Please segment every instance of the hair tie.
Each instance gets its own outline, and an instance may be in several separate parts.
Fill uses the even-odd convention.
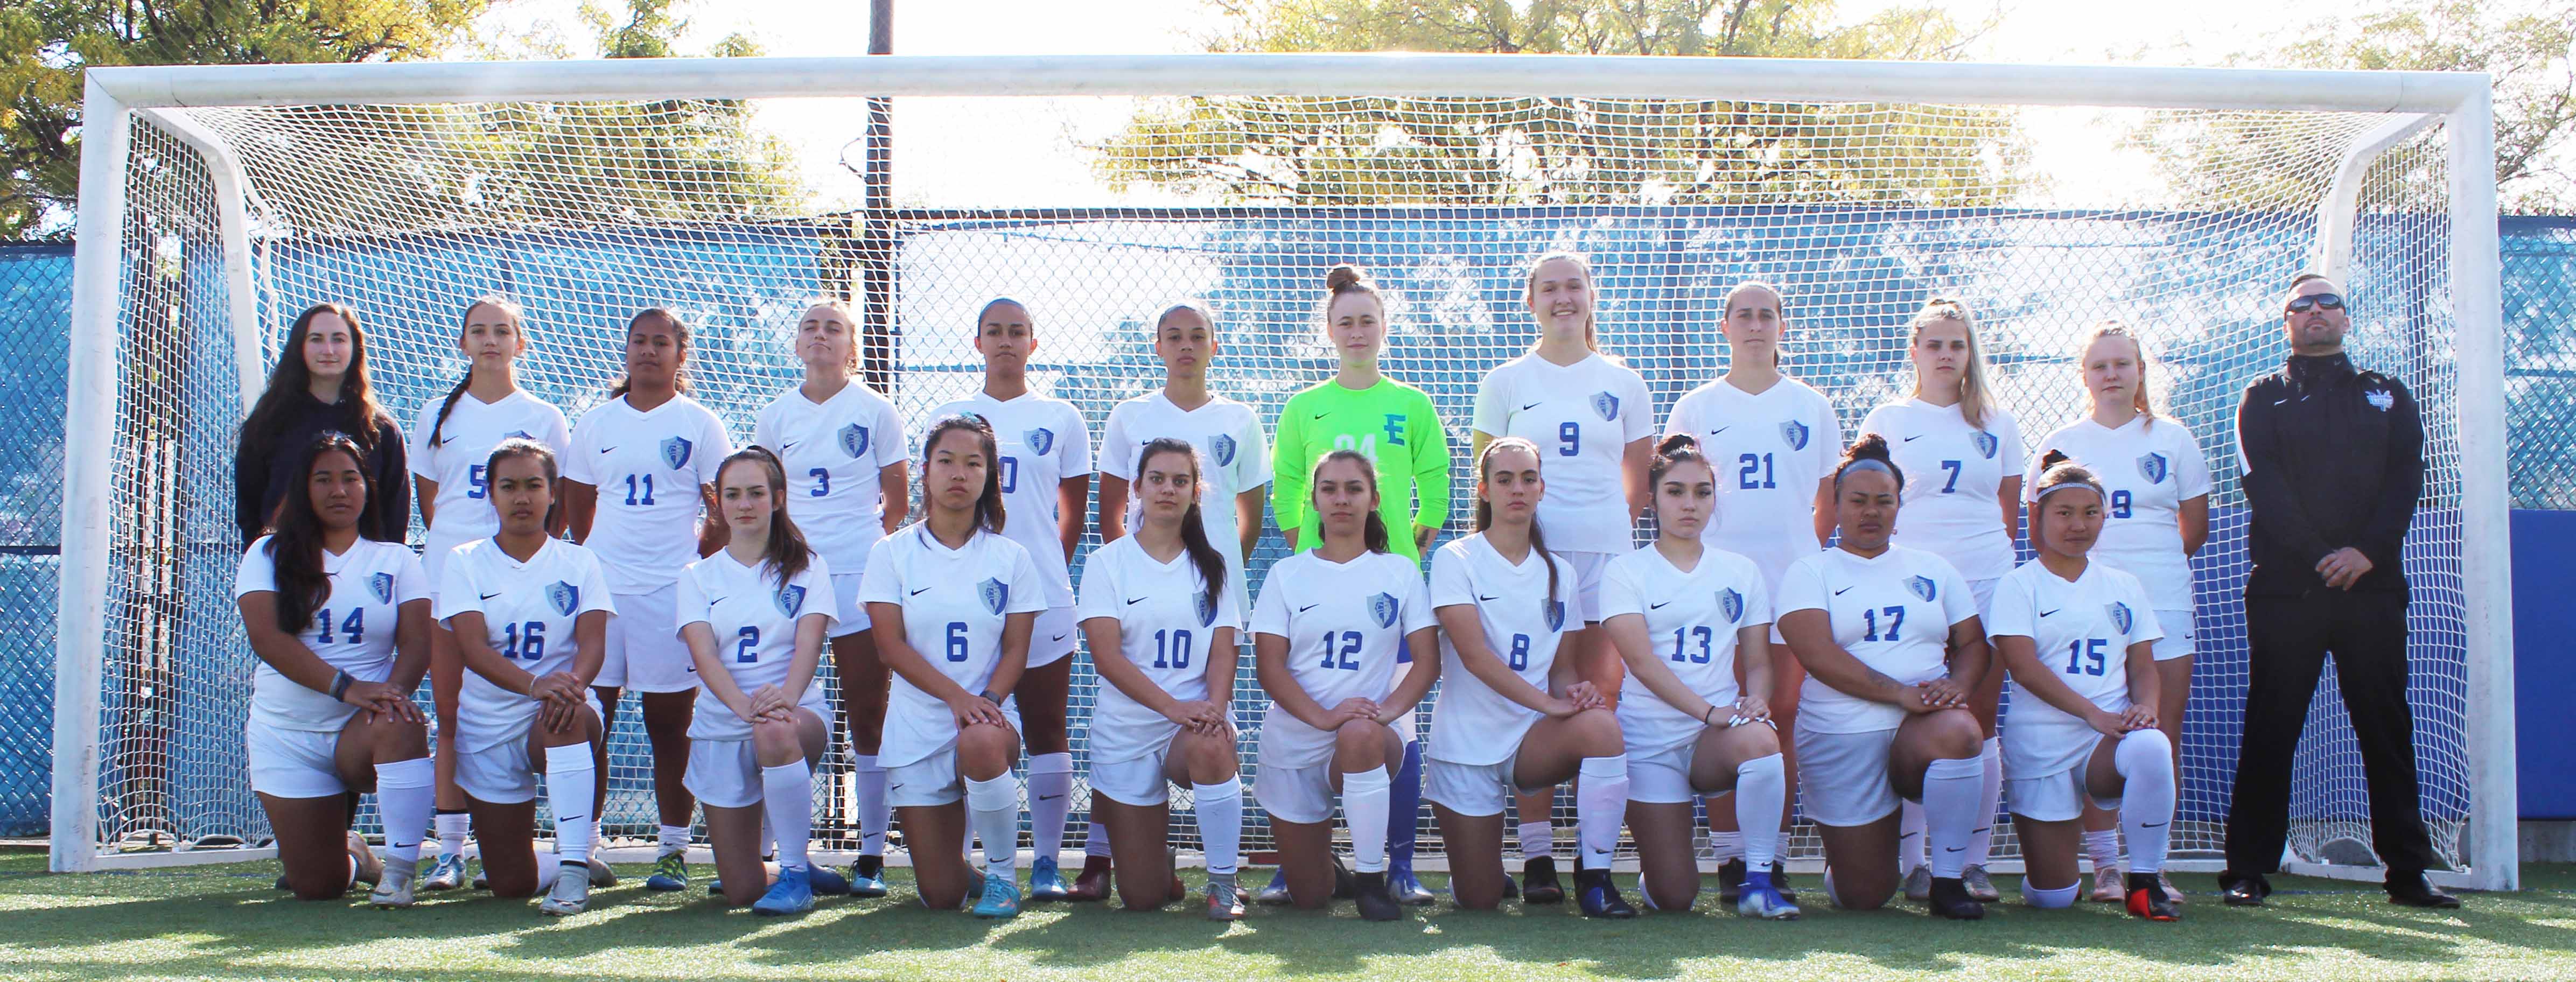
[[[1887,474],[1893,479],[1898,479],[1897,473],[1889,463],[1875,458],[1859,458],[1844,466],[1835,476],[1836,487],[1839,487],[1845,475],[1856,472],[1867,471],[1875,471]]]
[[[2100,498],[2108,498],[2101,486],[2089,480],[2069,480],[2041,489],[2033,499],[2034,505],[2044,500],[2049,496],[2060,491],[2071,489],[2083,489],[2092,491]]]

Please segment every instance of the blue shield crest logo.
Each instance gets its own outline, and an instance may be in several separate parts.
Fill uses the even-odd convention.
[[[1391,628],[1396,625],[1399,612],[1399,602],[1391,594],[1381,593],[1369,599],[1370,612],[1381,628]]]
[[[1210,455],[1216,465],[1222,467],[1231,465],[1235,457],[1237,446],[1235,438],[1229,435],[1219,434],[1211,437],[1209,443]]]
[[[1591,407],[1605,421],[1615,421],[1618,415],[1620,400],[1614,395],[1605,390],[1594,394],[1591,398]]]
[[[1780,433],[1785,443],[1793,450],[1802,450],[1807,446],[1810,436],[1810,429],[1799,421],[1792,420],[1780,423]]]
[[[1033,428],[1023,433],[1023,441],[1032,454],[1043,456],[1050,451],[1055,437],[1051,430],[1044,428]]]
[[[380,603],[390,604],[394,602],[394,594],[395,578],[393,574],[385,572],[375,572],[369,579],[369,585]]]
[[[2134,620],[2133,612],[2124,603],[2114,602],[2107,605],[2107,611],[2117,631],[2124,636],[2131,632]]]
[[[837,433],[837,442],[847,455],[853,458],[863,457],[871,446],[871,436],[869,428],[860,424],[852,423],[841,428]]]
[[[781,614],[792,619],[799,615],[806,592],[805,587],[791,584],[782,587],[776,594],[774,599]]]
[[[1923,601],[1928,602],[1936,601],[1937,595],[1936,582],[1926,577],[1916,576],[1908,579],[1906,585],[1909,591]]]
[[[996,578],[984,580],[978,587],[978,596],[989,612],[995,615],[1004,614],[1008,599],[1009,586]]]
[[[2153,484],[2162,484],[2169,473],[2169,462],[2167,457],[2160,453],[2150,453],[2136,459],[2139,474]]]
[[[573,616],[579,605],[579,596],[578,587],[567,582],[559,581],[545,588],[545,596],[561,616]]]
[[[1211,601],[1206,592],[1202,591],[1195,594],[1195,611],[1202,628],[1211,627],[1216,618],[1217,610],[1215,603]]]
[[[659,447],[661,458],[668,469],[678,470],[684,467],[690,458],[693,448],[692,442],[682,437],[674,436],[661,441]]]
[[[1717,597],[1719,610],[1730,624],[1739,622],[1744,610],[1743,597],[1738,591],[1730,588],[1719,591]]]
[[[1994,459],[1999,448],[1998,438],[1988,431],[1978,430],[1972,435],[1972,442],[1980,454],[1986,459]]]
[[[1546,626],[1551,631],[1560,631],[1564,629],[1566,605],[1562,600],[1552,600],[1548,606],[1545,619]]]

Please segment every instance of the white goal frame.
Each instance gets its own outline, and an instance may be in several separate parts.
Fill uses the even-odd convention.
[[[891,96],[1551,96],[2386,113],[2389,122],[2357,142],[2319,206],[2317,268],[2339,272],[2348,261],[2358,187],[2373,158],[2426,126],[2443,123],[2448,136],[2451,316],[2456,320],[2471,809],[2469,874],[2435,874],[2437,883],[2492,891],[2518,887],[2509,512],[2491,80],[2484,74],[1609,56],[1341,54],[1208,54],[1159,56],[912,56],[97,68],[87,71],[69,362],[53,753],[51,869],[77,872],[124,864],[97,845],[101,692],[110,554],[111,446],[116,406],[119,232],[126,206],[130,124],[143,113],[201,151],[212,177],[245,406],[261,386],[245,186],[240,165],[221,139],[162,109],[206,106]],[[2299,863],[2292,872],[2360,877],[2370,871]]]

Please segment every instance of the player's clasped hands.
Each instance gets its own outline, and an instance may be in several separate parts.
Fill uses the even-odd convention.
[[[747,720],[754,722],[791,722],[794,705],[782,687],[773,684],[759,686],[749,697],[751,713]]]
[[[1952,680],[1945,677],[1916,684],[1906,690],[1906,700],[1902,705],[1908,712],[1925,713],[1951,708],[1962,708],[1968,704],[1968,693]]]
[[[352,683],[342,695],[341,702],[347,705],[358,707],[367,714],[370,723],[383,721],[425,723],[426,719],[409,694],[388,683],[359,681]]]
[[[1225,708],[1209,700],[1186,700],[1176,702],[1164,713],[1167,719],[1193,733],[1221,733],[1228,726],[1228,716]]]
[[[2130,732],[2155,729],[2159,723],[2154,707],[2146,705],[2132,705],[2122,712],[2114,713],[2096,710],[2087,720],[2088,725],[2105,736],[2118,737]]]
[[[587,693],[587,685],[569,671],[559,671],[536,677],[530,685],[529,695],[544,704],[541,714],[541,722],[550,732],[568,732],[580,724],[579,709],[583,706]]]
[[[948,704],[957,725],[961,728],[972,725],[981,724],[1008,726],[1008,720],[997,704],[980,694],[965,694],[949,699]]]

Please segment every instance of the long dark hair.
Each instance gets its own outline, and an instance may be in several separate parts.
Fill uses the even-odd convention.
[[[325,430],[303,449],[296,473],[302,477],[301,487],[287,490],[272,521],[268,551],[273,566],[277,597],[276,612],[279,629],[291,634],[299,633],[329,598],[329,579],[323,556],[323,523],[311,499],[311,477],[316,463],[328,453],[343,453],[356,465],[365,489],[359,503],[360,536],[374,539],[365,526],[371,523],[375,488],[367,472],[367,457],[348,434]]]
[[[1137,460],[1136,473],[1141,480],[1147,462],[1159,454],[1180,454],[1189,461],[1193,496],[1182,517],[1180,528],[1181,541],[1203,581],[1207,603],[1213,608],[1221,600],[1227,571],[1222,555],[1213,547],[1205,531],[1197,487],[1202,475],[1197,450],[1187,441],[1167,436],[1146,442]]]
[[[674,339],[679,360],[674,367],[673,386],[676,393],[687,394],[691,389],[685,370],[691,347],[691,332],[683,320],[673,311],[659,306],[642,309],[631,318],[627,332],[629,336],[648,319],[658,319],[666,325]],[[619,379],[609,392],[609,399],[622,398],[631,391],[632,383],[630,378],[622,373]]]
[[[928,475],[932,452],[942,438],[951,431],[963,430],[974,434],[987,464],[987,480],[974,508],[974,523],[990,533],[1001,534],[1006,526],[1007,518],[1000,482],[998,448],[994,432],[982,417],[970,414],[959,414],[942,419],[931,426],[923,441],[922,484],[923,507],[925,511],[931,506]]]
[[[1374,464],[1356,449],[1342,448],[1327,452],[1318,459],[1309,473],[1309,489],[1317,488],[1315,478],[1324,466],[1337,460],[1346,460],[1357,464],[1364,476],[1373,495],[1382,494]],[[1368,551],[1382,553],[1389,551],[1391,539],[1380,509],[1372,507],[1368,510],[1364,520],[1364,544]],[[1310,490],[1309,508],[1315,507]]]
[[[776,455],[766,448],[755,444],[734,452],[721,461],[717,472],[719,489],[724,471],[739,461],[759,467],[774,505],[770,520],[770,529],[763,547],[762,558],[776,573],[778,582],[782,587],[810,567],[812,550],[802,532],[792,521],[785,506],[786,482],[782,463]]]
[[[433,451],[440,445],[443,425],[458,400],[467,390],[473,378],[473,370],[470,361],[465,373],[446,395],[428,436],[426,445]],[[470,322],[472,309],[483,306],[491,306],[508,313],[515,331],[524,332],[524,311],[516,302],[496,295],[478,299],[467,305],[460,318],[460,336]],[[549,468],[552,459],[549,453]]]
[[[1534,465],[1542,460],[1537,445],[1526,437],[1506,436],[1490,442],[1478,460],[1478,477],[1480,486],[1490,480],[1493,457],[1497,451],[1506,448],[1522,450],[1532,454]],[[1546,565],[1548,576],[1548,590],[1542,611],[1543,615],[1553,611],[1559,592],[1559,575],[1554,558],[1545,545],[1541,525],[1533,519],[1529,531],[1530,545]],[[1492,507],[1486,497],[1481,493],[1476,498],[1474,524],[1478,532],[1484,532],[1492,523]]]
[[[309,392],[312,376],[303,354],[311,323],[322,314],[335,315],[349,328],[352,344],[348,366],[342,378],[339,400],[335,407],[340,417],[335,428],[347,435],[364,454],[372,455],[380,432],[380,421],[390,418],[372,392],[366,364],[366,334],[357,314],[344,304],[324,302],[304,310],[294,322],[264,391],[243,423],[237,449],[243,459],[265,459],[279,449],[274,444],[298,393]],[[370,457],[360,456],[363,469]]]
[[[1655,448],[1649,467],[1649,488],[1659,487],[1663,476],[1676,466],[1686,463],[1696,463],[1710,467],[1714,477],[1714,467],[1708,463],[1695,438],[1688,434],[1677,433],[1666,436]],[[1659,533],[1662,526],[1661,516],[1659,510],[1657,514]]]

